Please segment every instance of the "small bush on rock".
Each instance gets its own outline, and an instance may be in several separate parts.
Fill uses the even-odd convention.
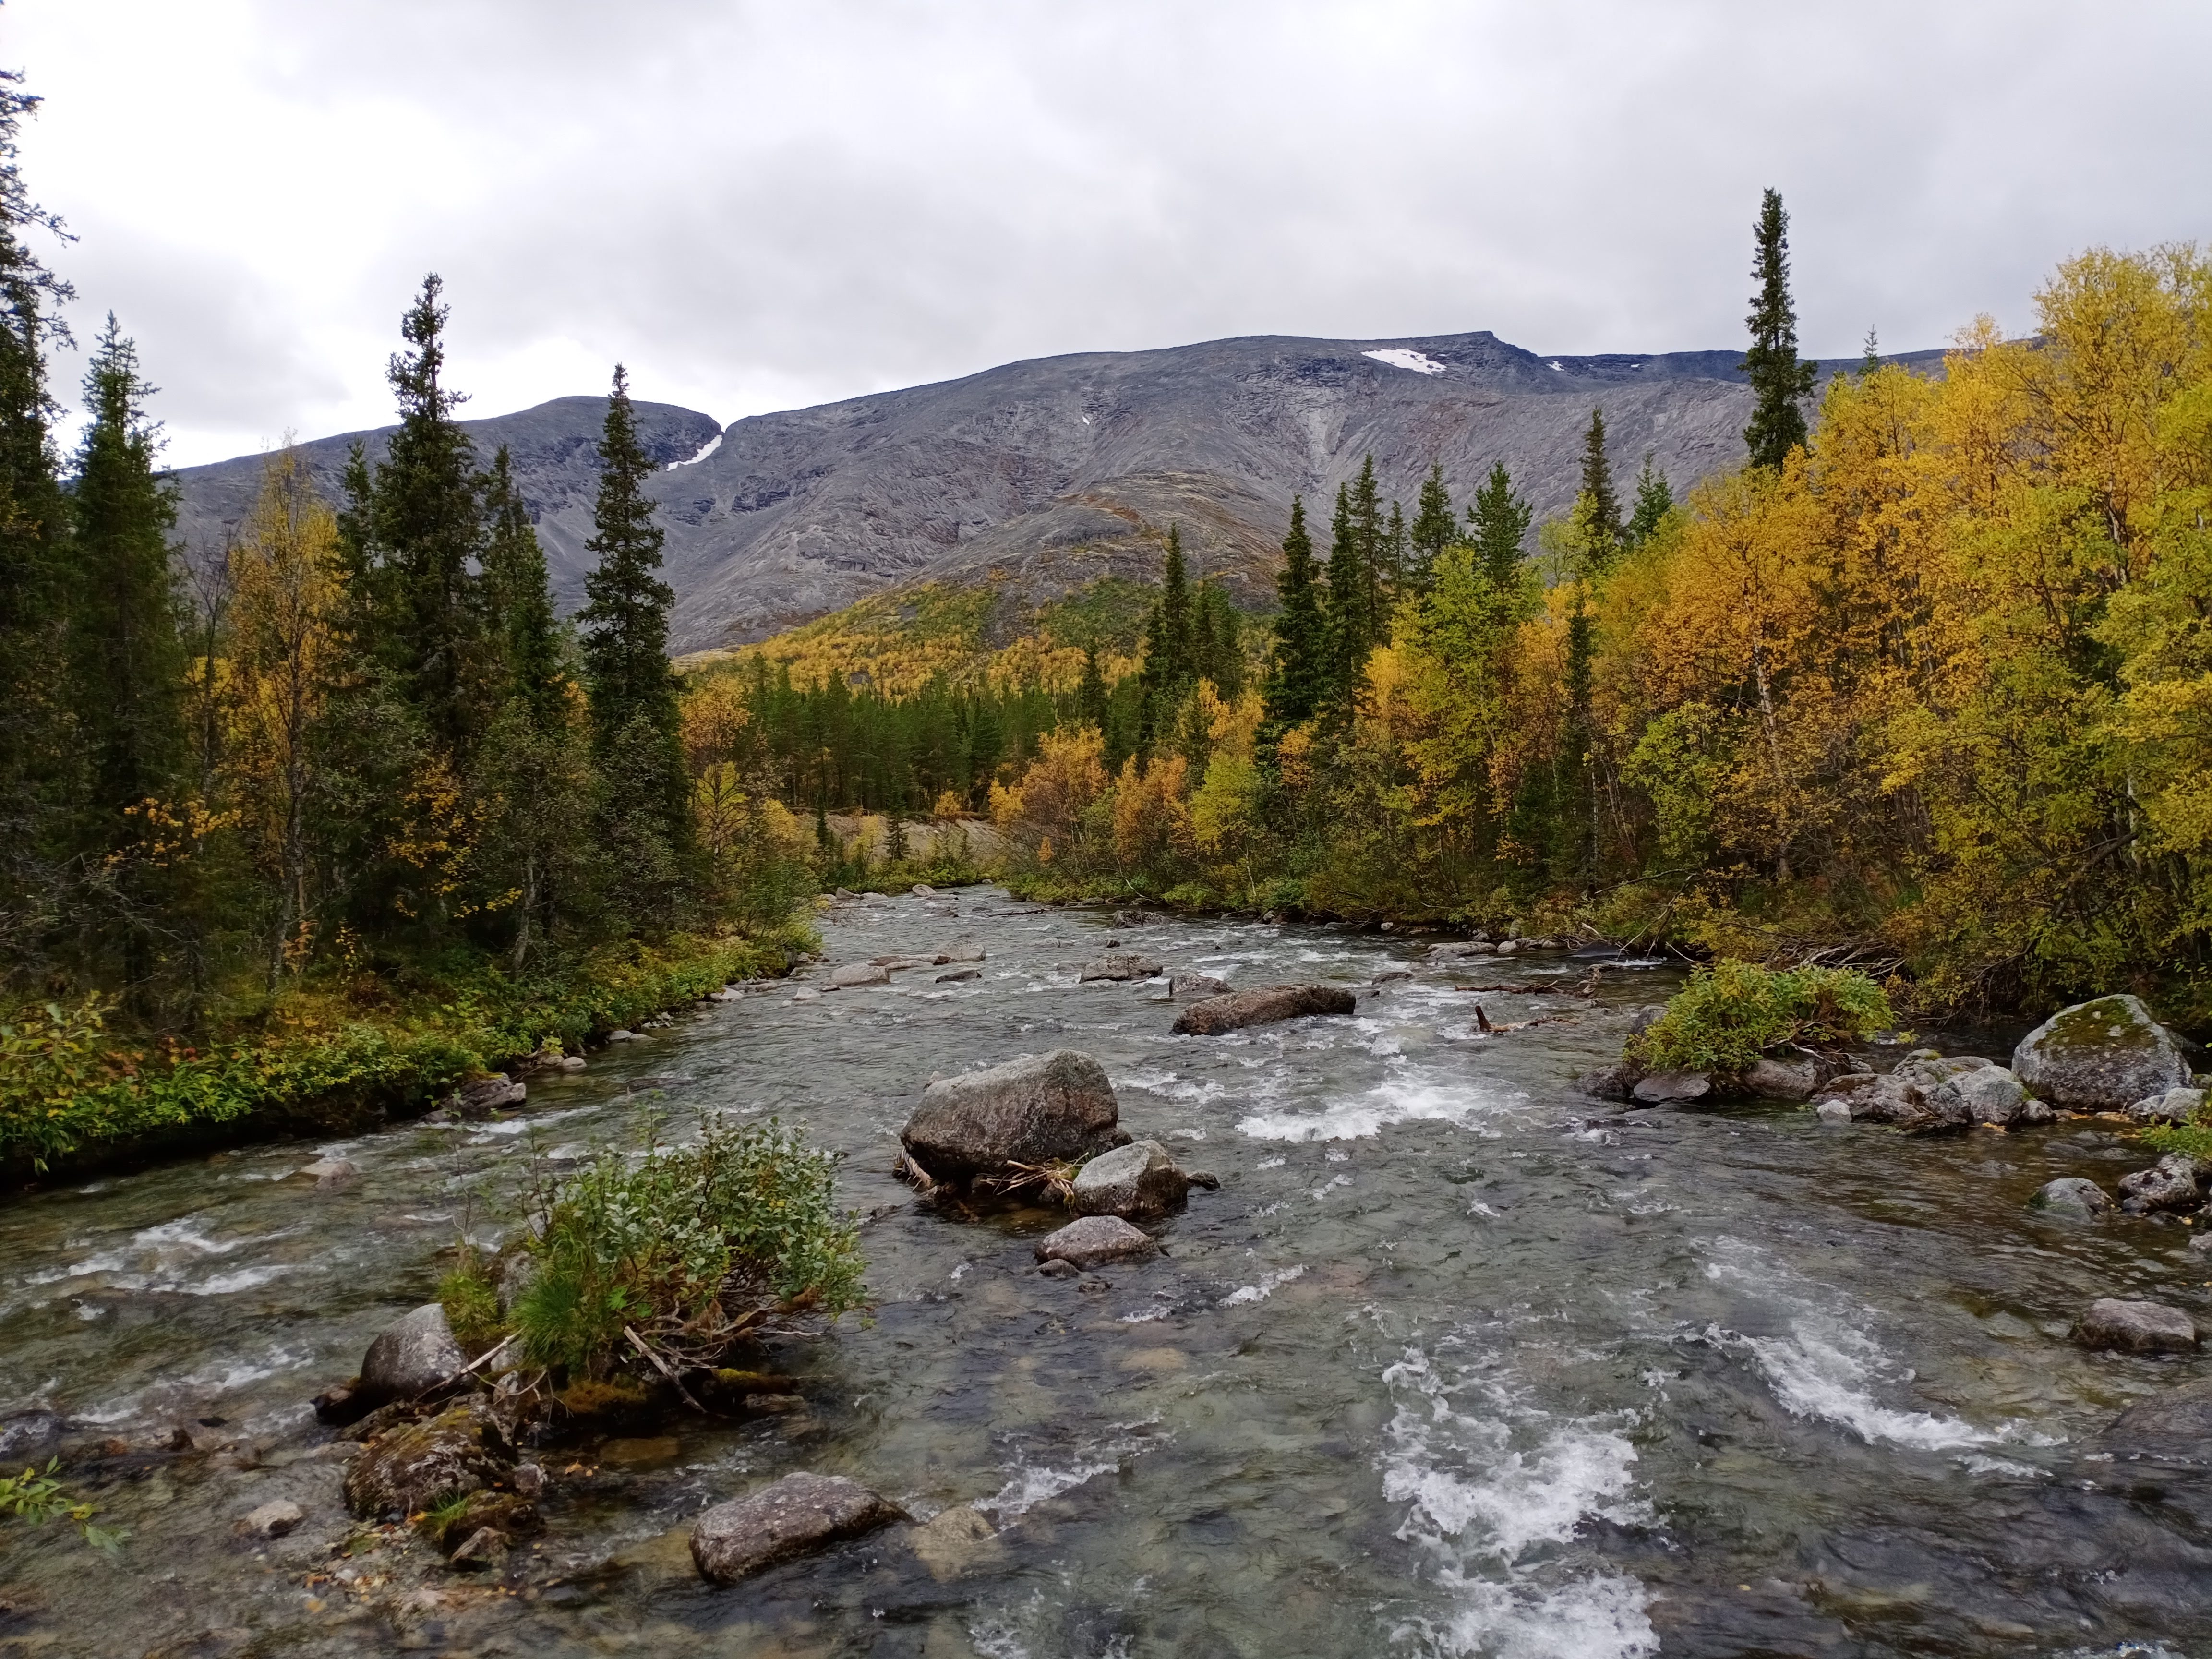
[[[834,1158],[808,1149],[796,1132],[769,1123],[710,1126],[695,1146],[649,1149],[636,1161],[610,1150],[574,1176],[538,1191],[533,1251],[540,1269],[511,1315],[528,1362],[564,1367],[572,1377],[599,1378],[622,1370],[657,1370],[639,1344],[674,1370],[712,1365],[732,1345],[860,1306],[863,1266],[855,1226],[833,1206]]]
[[[1669,1001],[1662,1018],[1628,1044],[1629,1057],[1649,1070],[1739,1075],[1768,1051],[1792,1042],[1826,1046],[1857,1039],[1896,1024],[1896,1016],[1881,986],[1861,971],[1812,967],[1776,971],[1741,961],[1724,960],[1693,971],[1688,985]]]

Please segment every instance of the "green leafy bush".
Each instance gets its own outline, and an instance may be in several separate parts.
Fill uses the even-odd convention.
[[[36,1527],[60,1518],[76,1525],[86,1542],[112,1555],[126,1535],[120,1530],[94,1526],[92,1518],[96,1511],[91,1504],[71,1498],[58,1477],[58,1460],[51,1458],[44,1472],[28,1466],[17,1476],[0,1475],[0,1513]]]
[[[649,1149],[635,1161],[610,1149],[579,1172],[538,1194],[533,1250],[539,1271],[511,1312],[526,1360],[586,1378],[653,1368],[640,1343],[677,1369],[713,1364],[735,1343],[860,1306],[863,1267],[855,1226],[834,1207],[834,1158],[808,1149],[798,1133],[771,1121],[763,1125],[711,1124],[696,1146]]]
[[[1693,970],[1688,985],[1668,1002],[1662,1018],[1628,1043],[1629,1057],[1651,1070],[1739,1075],[1768,1050],[1790,1042],[1829,1045],[1855,1040],[1895,1025],[1897,1018],[1881,985],[1861,971],[1812,967],[1776,971],[1744,962],[1728,960]]]

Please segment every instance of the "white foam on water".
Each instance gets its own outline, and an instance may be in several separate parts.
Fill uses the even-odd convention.
[[[275,1264],[216,1275],[196,1284],[187,1284],[179,1287],[187,1294],[204,1296],[223,1295],[255,1288],[293,1271],[292,1264]]]
[[[1241,1287],[1223,1298],[1218,1305],[1226,1307],[1255,1304],[1265,1300],[1283,1285],[1294,1281],[1304,1275],[1305,1268],[1302,1264],[1262,1275],[1257,1283]]]
[[[1634,1484],[1635,1449],[1623,1432],[1621,1418],[1559,1419],[1524,1403],[1492,1378],[1449,1381],[1416,1346],[1383,1373],[1400,1403],[1387,1432],[1382,1467],[1384,1496],[1408,1506],[1396,1536],[1421,1547],[1436,1559],[1435,1581],[1455,1604],[1445,1620],[1414,1622],[1395,1633],[1437,1655],[1520,1659],[1640,1659],[1658,1649],[1644,1588],[1629,1575],[1580,1565],[1565,1551],[1589,1518],[1626,1523],[1648,1518]],[[1456,1396],[1468,1387],[1483,1395],[1477,1410],[1462,1411]]]
[[[1311,1141],[1371,1138],[1393,1125],[1414,1121],[1443,1121],[1462,1128],[1479,1128],[1480,1121],[1522,1098],[1480,1084],[1436,1084],[1395,1077],[1376,1085],[1363,1095],[1310,1111],[1291,1109],[1255,1112],[1238,1121],[1238,1131],[1249,1137],[1264,1140]]]
[[[2024,1438],[2025,1425],[2013,1422],[1986,1430],[1954,1418],[1885,1404],[1877,1393],[1909,1383],[1912,1377],[1869,1330],[1875,1316],[1836,1288],[1806,1281],[1764,1252],[1730,1237],[1716,1240],[1705,1272],[1710,1279],[1746,1290],[1759,1300],[1779,1305],[1789,1334],[1749,1336],[1710,1327],[1705,1338],[1724,1352],[1748,1352],[1779,1404],[1794,1415],[1826,1421],[1849,1431],[1869,1444],[1885,1443],[1912,1449],[1942,1451],[1990,1445]]]
[[[1040,1503],[1084,1485],[1099,1474],[1118,1472],[1119,1462],[1079,1464],[1066,1469],[1024,1466],[994,1497],[975,1501],[974,1508],[996,1514],[1002,1527]]]

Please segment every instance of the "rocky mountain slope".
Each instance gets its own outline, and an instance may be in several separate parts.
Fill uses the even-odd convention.
[[[1178,523],[1197,568],[1219,576],[1246,602],[1264,604],[1292,495],[1306,495],[1324,542],[1329,497],[1371,453],[1387,494],[1411,505],[1422,476],[1437,462],[1462,504],[1493,461],[1503,461],[1544,515],[1571,501],[1589,410],[1604,408],[1618,470],[1629,475],[1647,453],[1680,490],[1739,459],[1750,399],[1733,351],[1544,358],[1484,332],[1383,342],[1256,337],[1145,352],[1079,354],[1015,363],[967,378],[717,425],[705,416],[665,405],[640,405],[668,530],[668,578],[678,594],[672,642],[682,652],[749,641],[896,584],[995,581],[1008,601],[1034,605],[1108,574],[1153,578],[1167,525]],[[600,398],[571,398],[471,426],[486,457],[498,441],[510,443],[565,605],[580,599]],[[181,472],[187,535],[214,546],[250,498],[258,459]],[[332,491],[349,438],[304,447]],[[1939,352],[1893,359],[1932,368]]]

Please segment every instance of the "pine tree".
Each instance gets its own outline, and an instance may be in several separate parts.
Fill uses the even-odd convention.
[[[603,843],[617,908],[633,927],[664,925],[673,919],[684,857],[688,850],[688,786],[681,749],[676,682],[667,658],[668,615],[673,592],[653,573],[661,565],[664,533],[642,487],[653,471],[638,441],[623,368],[615,369],[600,447],[601,476],[594,511],[594,535],[585,544],[599,562],[586,580],[587,603],[578,616],[594,750],[601,776]]]
[[[1754,280],[1759,286],[1747,321],[1753,342],[1741,364],[1756,398],[1753,417],[1744,431],[1750,465],[1780,469],[1792,448],[1804,445],[1808,428],[1800,402],[1813,392],[1818,365],[1797,359],[1796,317],[1789,289],[1788,219],[1778,191],[1766,189],[1755,232]]]
[[[385,460],[374,467],[365,514],[355,508],[367,546],[355,557],[374,567],[369,600],[380,611],[378,644],[397,672],[398,689],[434,748],[456,766],[465,764],[492,710],[484,673],[485,643],[473,569],[484,552],[483,505],[471,442],[453,416],[465,397],[443,386],[443,334],[450,308],[441,302],[442,279],[432,272],[402,320],[402,336],[410,349],[393,355],[386,370],[401,415]]]
[[[88,772],[79,846],[110,864],[106,904],[94,926],[96,952],[119,950],[123,981],[142,1007],[154,968],[154,940],[164,924],[153,914],[176,884],[131,853],[156,831],[156,815],[165,815],[186,751],[181,700],[185,665],[168,545],[177,512],[173,489],[157,471],[158,427],[146,416],[143,400],[155,390],[142,380],[135,343],[123,337],[112,313],[94,349],[84,386],[87,413],[70,499],[75,534],[68,665],[78,734]]]
[[[1480,568],[1493,592],[1503,593],[1518,588],[1523,544],[1533,517],[1533,506],[1516,493],[1510,473],[1502,463],[1496,463],[1480,488],[1468,512],[1470,537]]]
[[[1665,475],[1655,467],[1652,457],[1647,453],[1637,476],[1634,505],[1625,534],[1626,545],[1630,550],[1642,546],[1654,534],[1674,505],[1670,488]]]
[[[1264,697],[1266,719],[1279,731],[1310,720],[1322,702],[1329,679],[1328,627],[1315,583],[1315,560],[1301,499],[1294,496],[1289,531],[1283,543],[1284,563],[1276,580],[1279,608],[1274,624],[1273,658]]]
[[[98,822],[91,841],[104,849],[138,837],[126,830],[124,812],[165,793],[175,779],[185,750],[181,708],[184,663],[168,541],[177,517],[173,488],[157,472],[158,428],[145,414],[144,399],[156,390],[141,379],[136,343],[122,336],[112,313],[95,347],[84,386],[88,419],[80,445],[71,501],[75,527],[75,595],[70,605],[70,669],[75,684],[77,726],[91,769],[89,808]]]
[[[1166,736],[1175,712],[1193,682],[1194,623],[1189,586],[1178,526],[1171,526],[1166,550],[1160,596],[1150,611],[1146,630],[1144,662],[1139,676],[1145,696],[1139,747],[1147,751]]]
[[[1409,535],[1409,555],[1404,576],[1408,589],[1416,593],[1427,591],[1437,559],[1455,538],[1457,526],[1439,462],[1423,482]]]
[[[1581,472],[1581,496],[1588,502],[1586,530],[1591,544],[1583,550],[1594,568],[1603,570],[1620,545],[1623,532],[1619,500],[1606,447],[1607,435],[1601,409],[1594,409],[1586,433]]]
[[[46,349],[70,338],[59,313],[74,292],[45,267],[24,240],[34,228],[68,239],[60,221],[32,203],[16,162],[20,129],[41,100],[21,90],[21,74],[0,70],[0,979],[33,981],[45,963],[46,940],[63,916],[73,862],[66,813],[80,774],[64,684],[53,670],[64,655],[70,521],[50,425],[54,409],[46,382]]]

